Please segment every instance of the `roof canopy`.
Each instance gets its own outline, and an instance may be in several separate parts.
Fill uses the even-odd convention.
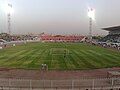
[[[114,27],[102,28],[103,30],[112,31],[116,30],[120,30],[120,26],[114,26]]]

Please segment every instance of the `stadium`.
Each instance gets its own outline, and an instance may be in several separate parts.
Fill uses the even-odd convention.
[[[47,34],[43,33],[35,35],[31,34],[27,35],[11,35],[6,33],[2,33],[0,36],[0,88],[3,90],[20,90],[18,89],[25,90],[30,90],[28,89],[35,90],[119,90],[120,88],[120,33],[120,26],[115,26],[117,27],[101,28],[104,30],[110,31],[108,35],[100,39],[96,40],[93,39],[89,40],[89,37],[80,35],[57,35]]]
[[[34,90],[39,90],[41,87],[41,90],[45,89],[46,90],[52,89],[59,90],[66,89],[64,90],[69,90],[69,88],[72,90],[91,90],[96,89],[94,90],[103,89],[101,90],[118,89],[119,87],[119,78],[117,78],[120,74],[119,72],[120,68],[119,69],[120,63],[120,52],[115,46],[113,49],[112,45],[116,42],[111,42],[111,47],[106,46],[108,42],[107,40],[111,40],[113,38],[108,38],[105,42],[106,37],[113,35],[111,33],[102,39],[104,40],[95,44],[94,45],[94,41],[88,43],[85,36],[75,36],[70,35],[70,36],[53,35],[49,35],[41,34],[38,39],[40,40],[31,39],[31,41],[28,36],[28,40],[22,41],[14,41],[8,42],[4,40],[1,39],[2,43],[0,53],[0,78],[5,78],[0,80],[0,84],[2,87],[2,89],[6,88],[8,89],[11,85],[12,90],[15,88],[22,88],[22,90],[28,90],[26,89],[31,88]],[[9,78],[10,86],[7,82],[6,78],[8,78]],[[4,82],[5,84],[2,83]],[[17,83],[19,84],[14,84]]]
[[[120,90],[120,26],[117,26],[102,28],[98,26],[106,26],[106,23],[111,23],[113,26],[113,23],[103,21],[105,20],[107,21],[106,15],[112,15],[105,12],[110,11],[106,8],[106,4],[111,4],[105,1],[98,0],[95,2],[87,0],[75,0],[77,1],[70,0],[70,2],[63,0],[30,0],[16,0],[18,1],[10,0],[0,0],[0,19],[1,17],[0,26],[0,84],[0,90]],[[86,11],[84,11],[86,5],[90,4],[95,3],[98,10],[88,6]],[[111,18],[111,19],[107,18],[115,23],[118,20]],[[102,35],[96,30],[101,28]],[[112,6],[116,7],[117,5],[108,5],[110,10]],[[106,35],[102,36],[104,31],[108,32]],[[95,16],[97,10],[97,18],[96,20]],[[85,13],[88,13],[88,17],[86,17]],[[102,7],[100,11],[99,5]],[[118,4],[117,8],[119,8],[119,4]],[[117,17],[113,15],[112,18],[113,17]],[[105,6],[103,4],[105,2]]]

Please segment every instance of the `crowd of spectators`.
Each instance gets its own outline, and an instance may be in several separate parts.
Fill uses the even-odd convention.
[[[114,34],[112,35],[108,35],[101,39],[100,41],[105,42],[111,42],[116,43],[120,43],[120,34]]]
[[[29,40],[33,40],[37,39],[38,36],[34,35],[29,35],[31,34],[25,35],[12,35],[5,33],[1,33],[0,35],[0,39],[2,39],[8,42],[13,41],[18,41]]]
[[[110,34],[102,38],[100,38],[100,39],[96,41],[92,41],[93,46],[94,45],[98,45],[101,46],[105,48],[114,48],[120,50],[120,34],[116,34],[110,35]]]

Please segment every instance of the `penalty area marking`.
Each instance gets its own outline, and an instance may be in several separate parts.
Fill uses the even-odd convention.
[[[50,54],[55,54],[60,55],[65,54],[69,54],[69,50],[65,48],[51,48],[50,50]]]

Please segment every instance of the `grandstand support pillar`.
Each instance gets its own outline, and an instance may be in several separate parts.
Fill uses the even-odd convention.
[[[51,79],[51,90],[53,87],[53,81]]]
[[[112,78],[112,87],[114,84],[114,78]]]
[[[30,90],[32,90],[32,83],[30,79],[29,83],[30,81]]]
[[[72,80],[72,90],[74,90],[74,80]]]
[[[89,40],[92,41],[92,18],[90,16],[89,21]]]
[[[10,79],[8,79],[9,89],[10,90],[11,87],[11,83]]]
[[[95,80],[93,78],[92,89],[93,90],[94,90],[95,86]]]

